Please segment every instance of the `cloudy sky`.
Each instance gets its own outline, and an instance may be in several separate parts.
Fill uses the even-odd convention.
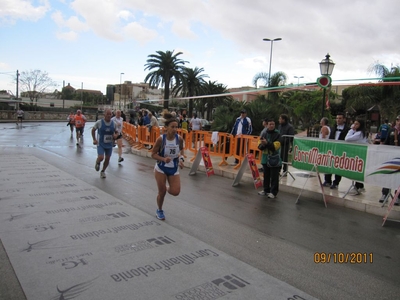
[[[295,76],[302,76],[300,83],[313,82],[320,76],[319,63],[328,52],[336,64],[332,77],[333,81],[376,77],[367,70],[371,64],[378,62],[389,67],[400,63],[400,19],[398,15],[400,4],[399,0],[334,0],[282,0],[278,1],[250,0],[71,0],[0,0],[0,90],[6,89],[15,93],[14,73],[37,69],[48,72],[61,90],[64,81],[79,89],[83,81],[84,88],[105,91],[107,84],[117,84],[121,81],[143,82],[146,75],[144,68],[148,55],[161,51],[183,52],[180,58],[189,62],[186,66],[203,68],[210,80],[232,87],[251,86],[254,75],[259,72],[268,72],[271,42],[264,42],[262,38],[283,38],[273,44],[272,73],[283,71],[288,75],[288,83],[297,83]]]

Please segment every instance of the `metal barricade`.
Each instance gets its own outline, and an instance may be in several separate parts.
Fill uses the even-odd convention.
[[[287,177],[288,174],[295,180],[294,176],[290,173],[289,168],[292,164],[291,165],[291,160],[289,160],[289,153],[292,148],[293,141],[294,137],[294,135],[282,135],[281,138],[281,152],[280,150],[281,156],[280,154],[282,161],[282,173],[280,177]]]

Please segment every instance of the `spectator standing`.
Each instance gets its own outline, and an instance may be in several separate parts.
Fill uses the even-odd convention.
[[[347,134],[345,138],[345,141],[355,143],[359,143],[366,144],[367,140],[365,128],[365,122],[360,119],[355,121],[354,122]],[[352,191],[353,195],[360,195],[360,194],[364,189],[364,184],[360,182],[356,182],[354,190]]]
[[[73,137],[74,127],[75,121],[74,116],[74,112],[73,114],[72,110],[67,118],[67,122],[68,120],[67,126],[71,127],[70,128],[71,134],[71,138]]]
[[[396,117],[395,124],[389,131],[387,137],[385,141],[385,145],[398,146],[400,146],[398,142],[400,138],[400,115]],[[380,199],[379,200],[380,203],[383,203],[387,197],[390,192],[390,188],[382,188],[382,195]],[[396,199],[395,203],[394,205],[398,206],[400,203],[400,199]]]
[[[185,129],[183,130],[188,130],[188,121],[186,117],[186,114],[182,114],[182,117],[180,121],[180,128]]]
[[[137,124],[136,123],[135,121],[136,115],[136,113],[132,111],[130,113],[129,123],[133,125]]]
[[[173,117],[174,119],[175,117],[178,123],[178,127],[180,123],[180,117],[177,113],[176,111],[172,111],[171,114]]]
[[[126,121],[126,116],[122,110],[121,113],[121,118],[122,118],[125,123]]]
[[[150,124],[150,119],[148,115],[148,111],[146,110],[144,110],[143,113],[143,124],[141,125],[146,126]]]
[[[200,130],[202,129],[202,125],[201,120],[197,118],[197,114],[195,113],[193,113],[192,119],[190,121],[190,126],[192,130]]]
[[[82,111],[78,109],[74,117],[75,122],[76,134],[76,141],[77,139],[76,145],[79,146],[80,140],[83,135],[84,131],[84,127],[87,120],[85,116],[80,112]]]
[[[378,132],[380,135],[381,144],[385,144],[385,141],[387,137],[390,130],[390,127],[388,123],[388,119],[385,119],[384,124],[382,124],[379,128]]]
[[[143,126],[143,113],[142,111],[138,111],[138,122],[137,120],[138,126]]]
[[[336,119],[336,124],[332,129],[330,134],[329,139],[338,140],[344,140],[349,130],[349,128],[346,124],[346,119],[344,113],[341,112],[337,114]],[[328,187],[329,185],[331,189],[337,189],[339,184],[341,180],[341,176],[337,175],[335,175],[335,179],[332,183],[332,174],[325,174],[325,180],[323,184],[323,186]]]
[[[288,115],[284,114],[281,114],[279,118],[279,124],[278,130],[280,134],[281,138],[281,147],[280,151],[282,162],[283,176],[287,176],[288,164],[288,154],[292,147],[292,145],[294,134],[294,130],[293,126],[289,123],[289,119]]]
[[[17,111],[17,125],[21,124],[22,127],[22,123],[24,116],[24,112],[20,107]]]
[[[118,134],[116,141],[118,149],[118,154],[119,158],[118,159],[118,163],[121,163],[124,159],[122,156],[122,145],[123,147],[122,139],[123,121],[124,123],[122,116],[122,111],[118,110],[117,110],[115,116],[111,118],[111,122],[115,122],[114,123],[116,127],[116,131]]]
[[[192,118],[190,121],[190,126],[192,131],[196,131],[202,130],[202,124],[200,119],[198,118],[196,113],[193,113]],[[193,148],[194,147],[196,147],[196,134],[197,133],[193,132],[192,137]]]
[[[324,117],[323,117],[320,122],[321,127],[319,135],[320,140],[321,139],[329,139],[330,133],[331,133],[331,129],[328,124],[329,124],[329,122],[328,118]]]
[[[262,145],[263,149],[261,162],[263,166],[264,181],[263,182],[263,191],[261,191],[257,194],[264,196],[266,195],[269,198],[275,198],[279,191],[279,173],[282,162],[280,154],[281,142],[280,144],[281,137],[279,131],[275,129],[275,121],[271,119],[265,119],[263,122],[264,128],[260,135],[260,139],[259,144]],[[272,162],[271,156],[276,157],[275,162]]]
[[[252,124],[251,120],[247,115],[247,111],[243,108],[240,112],[240,116],[236,119],[233,127],[231,131],[231,133],[234,137],[244,135],[250,135],[252,132]],[[241,154],[240,153],[240,144],[238,141],[236,152],[237,155]],[[235,164],[239,164],[239,160],[235,158]],[[243,146],[242,144],[242,150],[243,148],[244,144]]]
[[[179,171],[178,166],[181,170],[183,168],[184,158],[183,139],[177,134],[178,124],[177,120],[170,113],[166,113],[162,116],[166,119],[165,123],[166,133],[157,138],[152,151],[152,158],[157,161],[154,169],[155,177],[158,189],[156,217],[160,220],[165,220],[163,208],[164,199],[167,192],[172,195],[175,196],[179,195],[181,187]],[[169,186],[167,188],[167,180]]]
[[[97,146],[97,156],[95,164],[95,171],[100,171],[101,163],[104,158],[104,163],[102,169],[100,173],[100,178],[106,178],[105,170],[106,170],[109,164],[110,159],[112,152],[114,141],[118,135],[116,128],[117,128],[116,124],[111,120],[112,114],[111,109],[105,109],[104,119],[97,120],[92,129],[91,133],[93,140],[93,144]],[[97,131],[97,138],[96,135],[96,129]]]
[[[151,134],[151,130],[156,127],[159,127],[159,124],[157,119],[154,114],[154,112],[149,112],[149,116],[150,122],[148,126],[149,127],[149,131]]]

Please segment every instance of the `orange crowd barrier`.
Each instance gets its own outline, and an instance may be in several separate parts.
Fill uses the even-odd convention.
[[[122,133],[125,140],[126,139],[131,146],[132,146],[137,143],[137,133],[136,135],[137,130],[136,126],[127,122],[125,122],[124,121]]]
[[[258,148],[258,144],[259,136],[243,135],[235,137],[228,133],[221,132],[199,131],[193,131],[189,132],[184,129],[178,129],[177,133],[181,136],[184,142],[184,149],[194,153],[192,160],[194,160],[200,147],[207,147],[209,154],[214,157],[220,157],[221,160],[218,165],[227,165],[226,159],[231,156],[232,156],[240,162],[235,167],[235,169],[239,168],[247,153],[252,153],[257,164],[261,163],[262,152]],[[141,149],[147,147],[151,149],[154,145],[158,137],[165,132],[165,127],[153,127],[150,132],[148,126],[135,126],[124,121],[123,137],[132,145],[137,149]]]

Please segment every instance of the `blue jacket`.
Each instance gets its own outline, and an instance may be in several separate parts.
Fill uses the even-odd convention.
[[[240,117],[239,116],[236,120],[231,132],[231,134],[235,136],[238,134],[250,135],[252,132],[252,127],[250,118],[246,117],[243,119]],[[238,133],[237,130],[238,130],[238,126],[241,121],[242,123],[242,132]]]
[[[146,116],[143,116],[143,125],[145,126],[150,124],[150,117],[149,119],[148,115],[144,115]]]

